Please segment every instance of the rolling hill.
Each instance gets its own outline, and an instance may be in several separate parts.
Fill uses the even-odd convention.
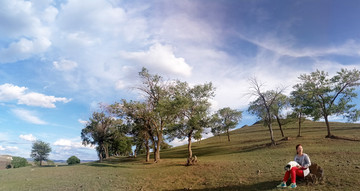
[[[192,166],[185,166],[187,153],[186,145],[165,150],[161,152],[161,163],[146,163],[143,155],[136,158],[117,157],[111,158],[102,163],[94,162],[73,166],[45,167],[28,167],[0,171],[0,190],[276,190],[276,185],[280,183],[284,174],[283,166],[295,156],[295,145],[301,143],[305,152],[309,155],[313,163],[317,163],[324,169],[325,179],[322,184],[310,185],[300,184],[296,190],[357,190],[360,186],[360,142],[354,140],[360,138],[360,124],[342,123],[331,123],[333,134],[340,137],[346,137],[350,140],[325,138],[326,128],[324,123],[318,122],[304,121],[301,137],[297,137],[297,124],[289,124],[284,127],[284,133],[288,140],[282,140],[278,127],[274,125],[274,135],[277,141],[277,146],[269,146],[270,140],[268,129],[259,124],[244,127],[231,132],[231,142],[228,142],[225,135],[209,138],[193,144],[193,154],[199,158],[199,164]]]

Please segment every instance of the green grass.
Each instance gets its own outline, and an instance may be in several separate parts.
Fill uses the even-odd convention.
[[[295,190],[357,190],[360,186],[360,169],[355,167],[360,166],[360,142],[325,138],[327,133],[324,123],[318,123],[307,121],[303,124],[302,137],[297,138],[297,127],[295,123],[284,127],[285,136],[291,137],[288,141],[280,141],[281,137],[279,128],[274,125],[274,135],[279,145],[273,146],[267,146],[270,141],[268,129],[260,125],[256,125],[236,130],[231,132],[231,142],[228,142],[226,136],[214,137],[193,144],[193,154],[199,158],[199,164],[192,166],[186,167],[187,146],[183,146],[170,149],[161,152],[161,163],[146,163],[143,156],[136,158],[112,158],[102,163],[95,162],[72,166],[46,167],[28,167],[6,170],[0,170],[0,190],[189,190],[275,190],[276,185],[282,180],[284,173],[283,166],[295,156],[295,145],[301,143],[304,148],[304,152],[308,154],[313,162],[317,163],[325,170],[325,183],[309,186],[302,184]],[[331,123],[333,135],[360,139],[360,124]]]

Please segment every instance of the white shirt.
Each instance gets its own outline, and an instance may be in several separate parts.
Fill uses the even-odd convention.
[[[306,168],[304,171],[303,169],[304,177],[308,175],[310,172],[309,168],[308,168],[311,164],[311,162],[309,156],[307,154],[303,153],[304,154],[300,156],[296,155],[295,156],[294,161],[295,161],[299,164],[304,168]]]

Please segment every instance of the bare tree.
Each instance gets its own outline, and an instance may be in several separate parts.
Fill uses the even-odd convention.
[[[260,118],[263,119],[264,122],[267,126],[269,130],[272,145],[276,145],[273,134],[272,123],[273,110],[272,108],[274,104],[276,104],[277,99],[282,93],[285,89],[286,88],[278,88],[275,90],[264,92],[262,90],[263,85],[258,82],[256,78],[252,78],[251,80],[250,78],[250,95],[254,96],[258,99],[251,103],[250,102],[250,106],[248,110],[250,113],[255,114]],[[264,108],[262,109],[258,110],[260,109],[258,108]]]

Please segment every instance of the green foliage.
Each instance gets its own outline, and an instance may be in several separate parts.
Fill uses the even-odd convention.
[[[101,111],[103,112],[94,112],[89,120],[90,121],[86,126],[81,132],[81,136],[83,145],[97,145],[96,149],[98,153],[100,161],[104,158],[109,158],[109,147],[114,139],[114,135],[118,130],[118,129],[122,124],[122,120],[114,117],[109,114],[109,112]]]
[[[272,122],[272,118],[273,119],[280,115],[282,109],[284,109],[289,103],[289,101],[287,97],[279,92],[277,92],[273,90],[261,93],[261,96],[258,96],[256,100],[250,103],[248,110],[249,113],[257,116],[260,120],[264,122],[264,125],[267,125]]]
[[[11,162],[12,167],[14,168],[18,168],[28,166],[28,163],[26,159],[21,157],[12,157],[13,159]]]
[[[80,164],[78,163],[80,163],[80,159],[79,158],[75,156],[72,156],[68,158],[67,161],[68,165]]]
[[[117,133],[117,135],[115,135],[111,141],[111,144],[109,149],[110,155],[125,156],[129,156],[132,152],[132,145],[133,143],[131,138],[129,137],[124,136],[123,134]]]
[[[50,153],[52,149],[51,148],[49,143],[46,143],[42,141],[38,140],[33,143],[33,144],[30,156],[34,159],[34,161],[40,162],[39,163],[39,165],[42,166],[42,161],[47,160],[48,160],[49,153]]]
[[[241,119],[242,117],[242,112],[240,111],[234,110],[228,107],[226,107],[219,110],[212,116],[211,123],[211,131],[214,135],[218,135],[224,132],[227,132],[228,138],[229,142],[230,140],[229,130],[235,128]]]
[[[193,138],[197,140],[201,140],[201,134],[206,127],[210,127],[210,121],[209,110],[211,105],[209,99],[213,98],[215,89],[211,83],[200,85],[195,85],[194,87],[190,87],[186,82],[177,81],[177,85],[172,88],[173,94],[169,102],[169,106],[172,107],[172,112],[174,112],[176,119],[173,124],[169,125],[166,132],[170,140],[176,138],[183,139],[187,138],[189,147],[189,158],[193,157],[192,156],[191,145],[191,139]]]
[[[318,70],[309,74],[310,75],[304,74],[299,77],[302,82],[294,86],[295,91],[291,93],[296,101],[292,104],[304,110],[303,112],[317,120],[321,118],[324,118],[327,125],[328,136],[331,136],[330,129],[328,122],[328,116],[333,115],[342,115],[350,120],[355,121],[359,118],[360,112],[355,108],[355,104],[352,104],[352,99],[356,97],[355,88],[360,85],[360,71],[355,69],[353,70],[342,69],[336,75],[330,78],[328,77],[328,73]]]

